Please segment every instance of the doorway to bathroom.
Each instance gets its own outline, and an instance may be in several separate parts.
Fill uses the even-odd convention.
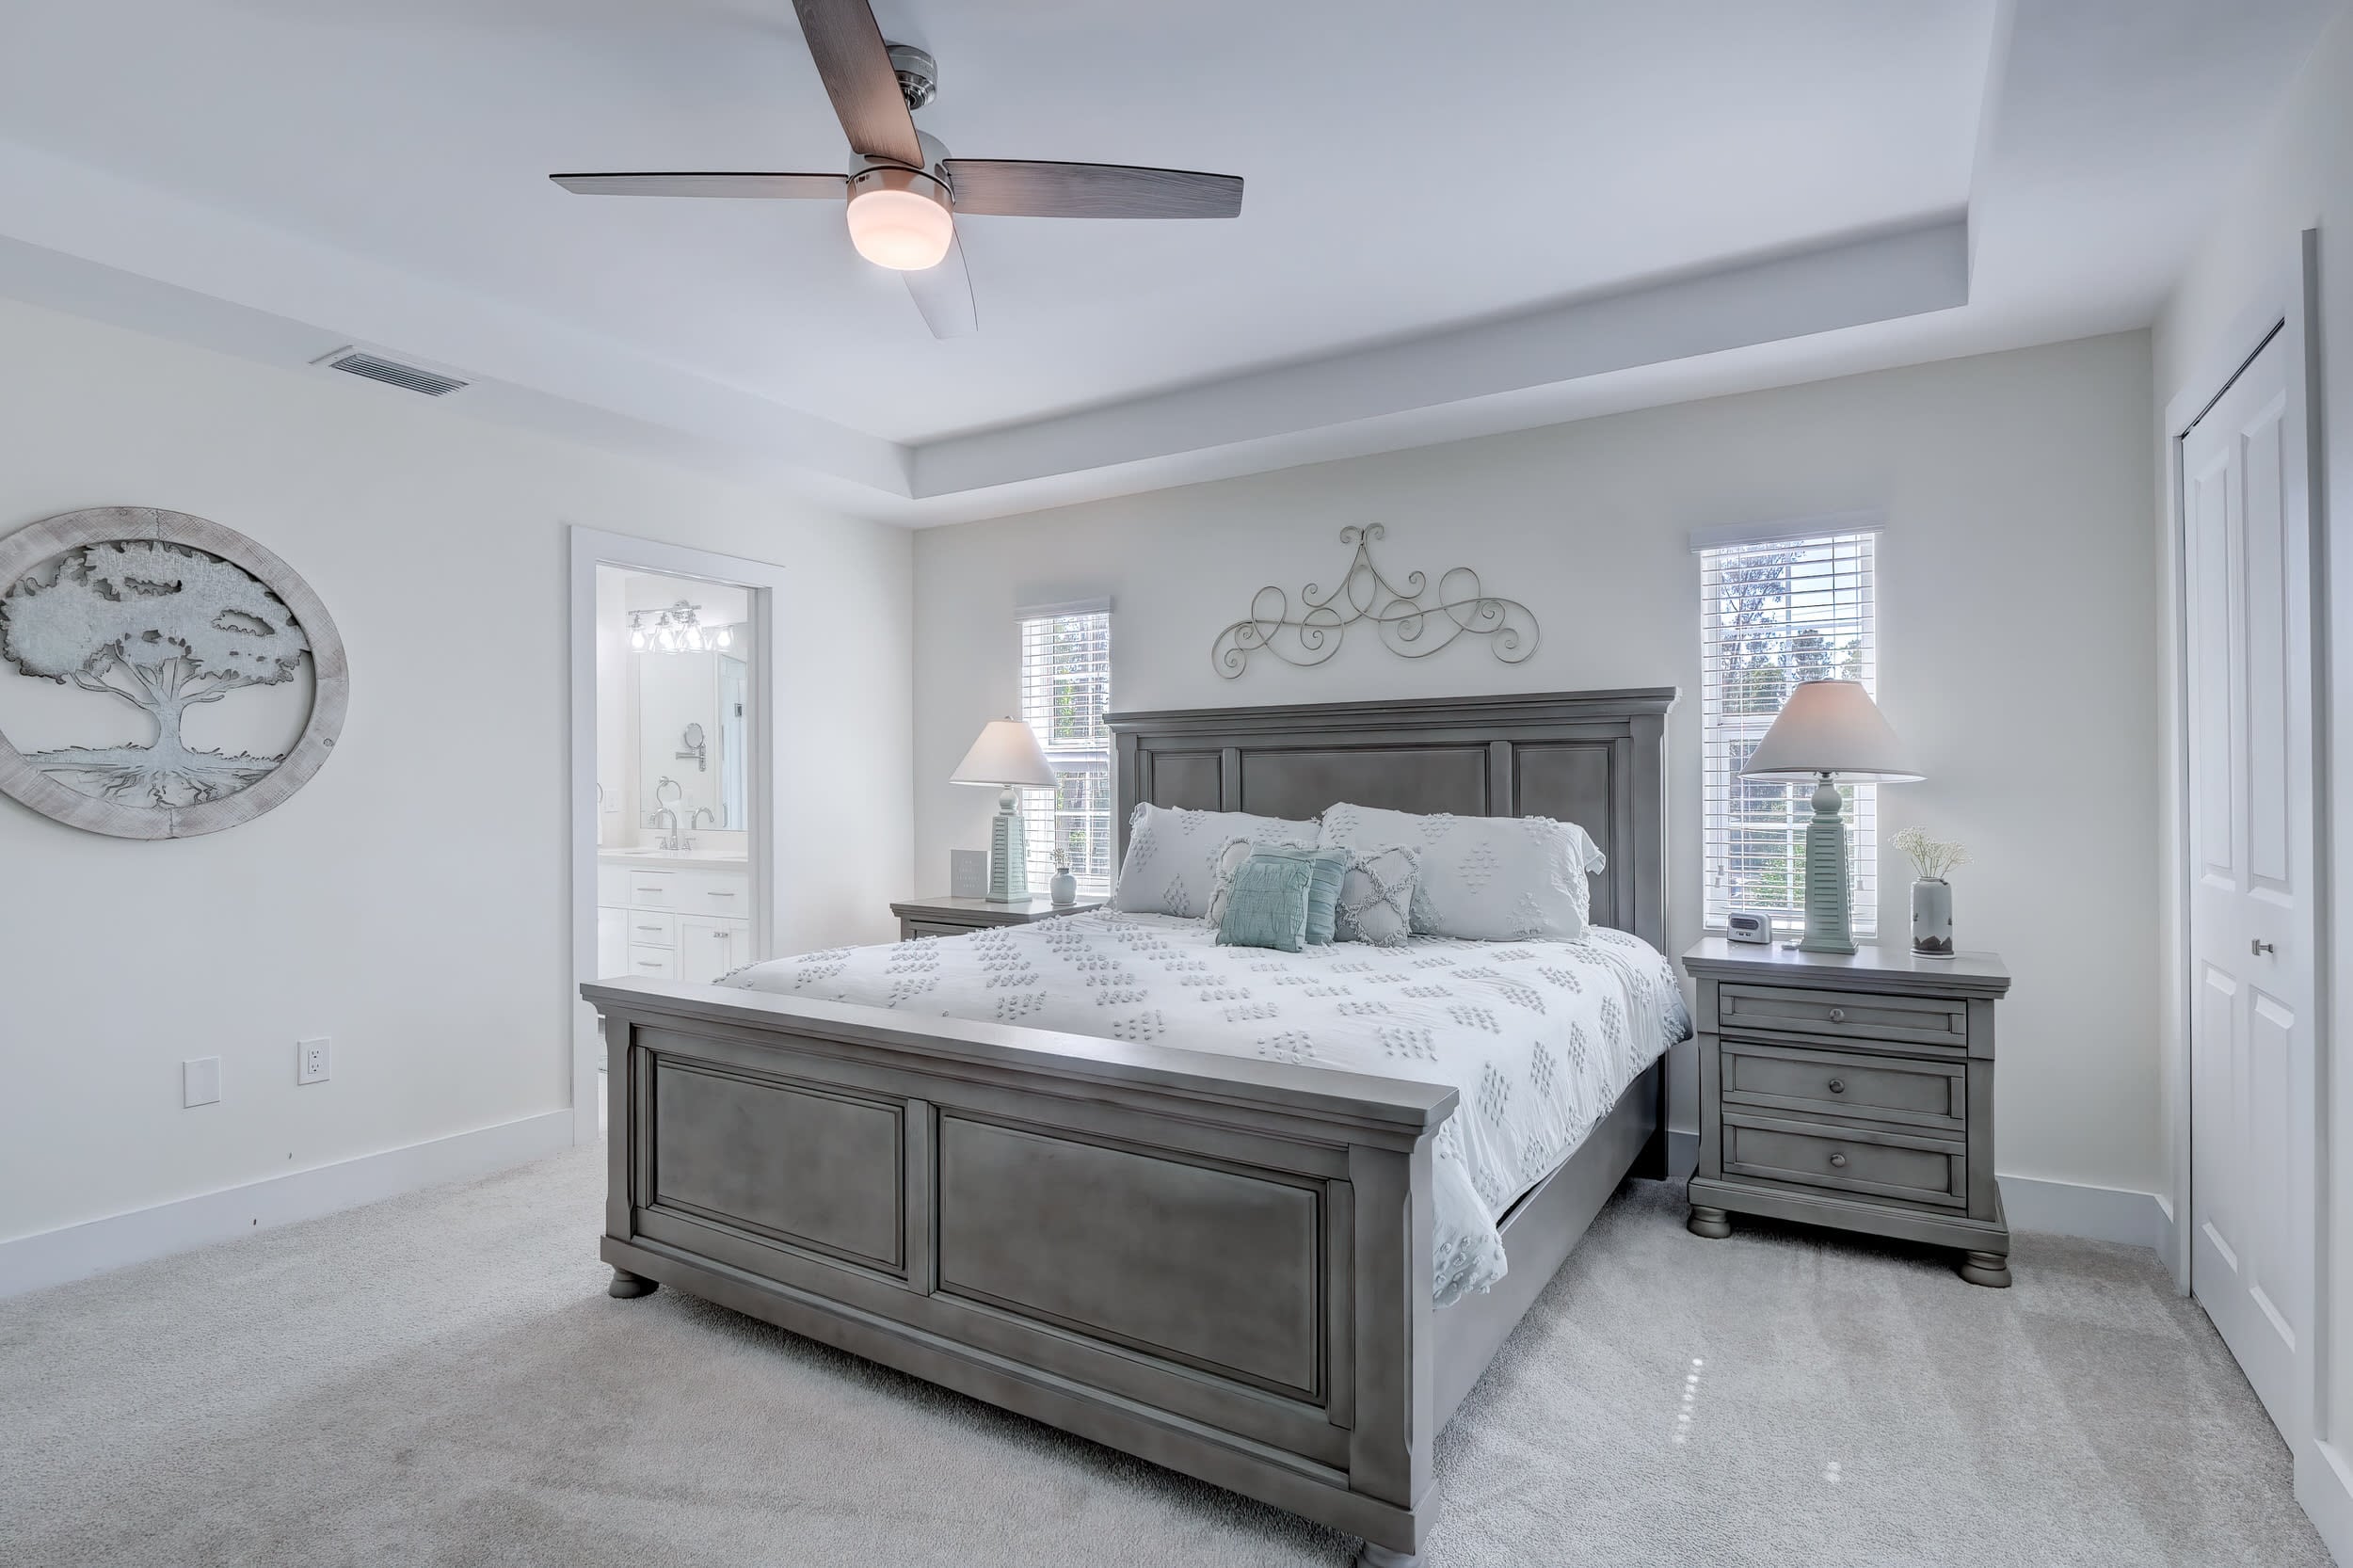
[[[776,887],[768,738],[776,733],[768,615],[778,569],[769,565],[577,529],[573,532],[572,927],[575,978],[703,984],[771,954]],[[574,985],[572,999],[575,1141],[602,1136],[605,1061],[599,1019]]]

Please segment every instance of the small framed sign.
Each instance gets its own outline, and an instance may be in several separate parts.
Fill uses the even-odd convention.
[[[984,898],[988,890],[988,852],[980,850],[951,850],[950,896],[961,898]]]

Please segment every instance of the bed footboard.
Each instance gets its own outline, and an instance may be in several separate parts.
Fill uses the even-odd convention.
[[[1420,1548],[1434,1440],[1431,1138],[1456,1103],[1451,1088],[941,1018],[914,1021],[889,1011],[660,983],[622,982],[582,988],[604,1016],[609,1065],[611,1180],[601,1256],[624,1275],[670,1286],[1411,1555]]]

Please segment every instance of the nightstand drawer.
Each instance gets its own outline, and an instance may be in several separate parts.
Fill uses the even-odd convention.
[[[1803,1125],[1740,1116],[1726,1112],[1722,1119],[1723,1171],[1750,1179],[1789,1183],[1956,1208],[1967,1207],[1965,1146],[1957,1143],[1855,1128],[1840,1129],[1817,1124]]]
[[[1967,1043],[1967,1005],[1961,1000],[1725,983],[1719,987],[1719,1023],[1727,1030],[1798,1032],[1863,1043],[1879,1042],[1964,1048]]]
[[[1723,1103],[1807,1116],[1853,1117],[1918,1127],[1929,1132],[1960,1136],[1967,1130],[1966,1065],[1858,1055],[1834,1050],[1769,1045],[1724,1038],[1720,1044],[1721,1096]]]
[[[976,927],[911,920],[903,921],[904,929],[902,940],[934,936],[958,936],[970,935]]]

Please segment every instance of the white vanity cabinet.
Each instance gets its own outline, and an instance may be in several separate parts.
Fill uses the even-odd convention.
[[[598,870],[599,962],[600,977],[664,979],[706,984],[753,960],[749,869],[741,862],[708,862],[644,857],[600,859]]]

